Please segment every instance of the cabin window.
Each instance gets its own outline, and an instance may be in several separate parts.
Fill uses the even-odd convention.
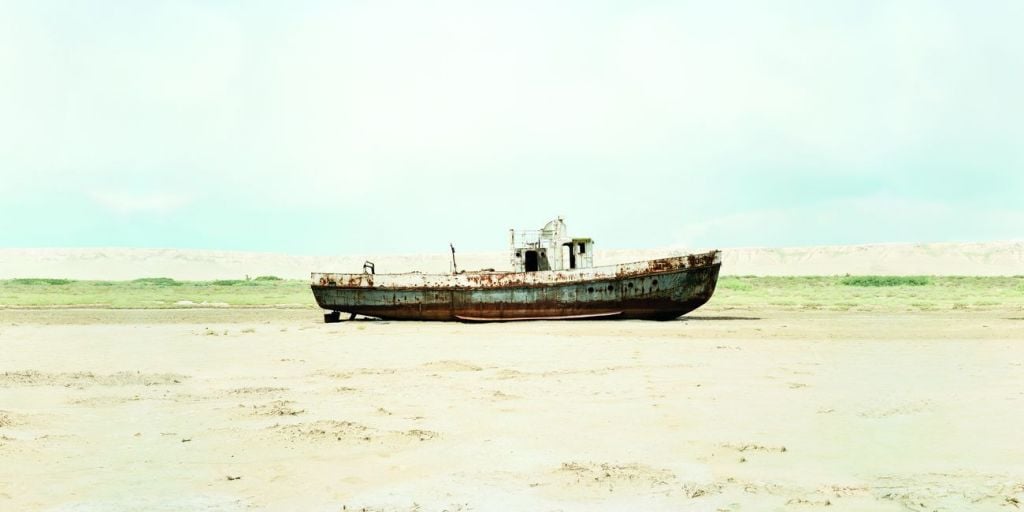
[[[538,271],[539,269],[538,255],[536,251],[526,251],[525,256],[525,271],[527,272]]]
[[[521,257],[521,251],[517,251],[516,250],[515,255],[517,258]]]

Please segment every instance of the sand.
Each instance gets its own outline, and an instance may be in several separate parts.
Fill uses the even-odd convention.
[[[331,256],[304,256],[270,253],[161,249],[91,248],[87,249],[0,249],[0,279],[38,277],[105,280],[119,280],[146,277],[168,277],[185,280],[241,279],[247,276],[271,275],[293,279],[308,279],[311,272],[361,272],[364,260],[374,261],[378,273],[424,272],[439,273],[450,272],[450,253],[442,251],[433,254],[383,255],[354,254]],[[1024,242],[904,244],[885,244],[786,248],[723,248],[722,275],[1005,275],[1024,275]],[[605,265],[645,260],[702,251],[707,249],[672,247],[630,250],[605,250],[600,245],[595,253],[595,265]],[[500,270],[511,268],[506,251],[482,253],[457,253],[459,268],[465,270],[492,268]]]
[[[557,322],[476,325],[366,321],[324,325],[314,311],[246,310],[140,311],[0,310],[0,510],[118,511],[123,510],[618,510],[1016,510],[1024,500],[1024,319],[1018,311],[874,314],[748,310],[719,311],[710,306],[681,321]]]

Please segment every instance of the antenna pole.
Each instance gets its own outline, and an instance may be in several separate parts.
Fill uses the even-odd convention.
[[[455,256],[455,251],[453,243],[450,243],[450,246],[452,255],[452,259],[453,273],[456,274],[458,273]]]

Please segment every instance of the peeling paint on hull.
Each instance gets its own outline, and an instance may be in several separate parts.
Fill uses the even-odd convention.
[[[567,319],[589,317],[624,319],[672,319],[694,310],[708,301],[714,292],[721,263],[719,251],[709,253],[583,270],[517,273],[501,272],[445,275],[405,274],[313,274],[312,291],[320,307],[326,310],[396,320],[477,321],[504,321],[532,319]]]

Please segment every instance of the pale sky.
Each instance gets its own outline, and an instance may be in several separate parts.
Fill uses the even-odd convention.
[[[443,251],[450,240],[465,251],[504,250],[508,227],[535,228],[562,214],[573,234],[595,237],[599,248],[784,246],[889,242],[978,241],[1024,239],[1024,1],[551,2],[424,2],[88,1],[0,1],[0,247],[163,247],[270,251],[310,254]]]

